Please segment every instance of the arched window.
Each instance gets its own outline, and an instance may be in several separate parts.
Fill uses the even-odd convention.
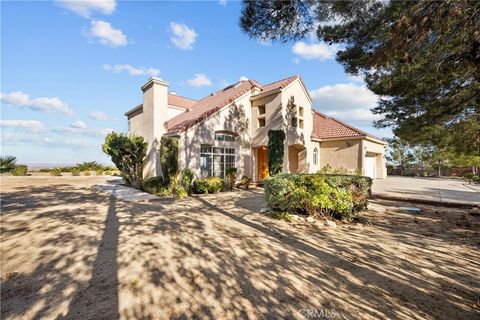
[[[318,150],[316,147],[313,152],[313,164],[316,165],[318,164]]]

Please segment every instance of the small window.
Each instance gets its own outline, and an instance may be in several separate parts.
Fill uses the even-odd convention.
[[[264,127],[265,125],[265,120],[264,118],[262,119],[258,119],[258,127]]]
[[[300,119],[299,122],[299,126],[302,130],[304,127],[304,120]]]
[[[232,134],[224,133],[215,133],[215,140],[219,141],[223,141],[234,142],[236,140],[236,136]]]
[[[313,152],[313,164],[316,165],[318,164],[318,150],[316,147]]]
[[[302,117],[304,116],[304,108],[303,107],[299,107],[299,116]]]
[[[297,127],[298,125],[298,120],[295,116],[295,118],[292,118],[292,125],[293,127]]]
[[[258,106],[258,114],[260,115],[264,115],[265,113],[265,105],[260,105],[262,106]]]

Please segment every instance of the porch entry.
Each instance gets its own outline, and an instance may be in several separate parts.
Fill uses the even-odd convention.
[[[257,149],[257,160],[258,176],[258,180],[261,181],[265,179],[269,175],[268,166],[268,160],[267,147],[260,147],[258,148]]]
[[[308,171],[307,164],[307,152],[305,146],[297,144],[293,145],[288,146],[288,156],[289,172],[292,173],[303,173]]]

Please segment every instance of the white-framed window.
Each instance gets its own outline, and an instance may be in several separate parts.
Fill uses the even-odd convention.
[[[229,148],[217,147],[210,145],[201,145],[200,159],[201,173],[202,178],[215,176],[223,179],[225,176],[225,171],[230,168],[235,168],[235,148]]]
[[[226,133],[215,133],[215,140],[219,141],[223,141],[234,142],[236,141],[236,136],[232,134]]]
[[[313,155],[313,164],[316,165],[318,164],[318,149],[316,148],[314,148]]]

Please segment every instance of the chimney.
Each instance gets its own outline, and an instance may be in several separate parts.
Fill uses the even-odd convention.
[[[163,134],[167,132],[164,124],[167,120],[168,98],[168,89],[170,85],[168,82],[158,78],[152,77],[140,88],[143,92],[143,122],[145,137],[148,144],[147,157],[144,168],[144,177],[160,176],[161,172],[159,160],[159,155],[160,141]]]

